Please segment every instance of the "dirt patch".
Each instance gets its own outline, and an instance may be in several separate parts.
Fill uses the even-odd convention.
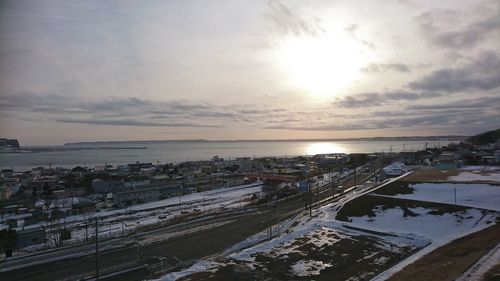
[[[483,281],[500,281],[500,261],[499,264],[498,264],[488,271],[484,276]]]
[[[497,224],[481,231],[469,235],[453,241],[450,243],[437,249],[421,258],[415,262],[405,267],[405,268],[388,279],[390,281],[402,281],[415,280],[417,275],[419,280],[442,280],[440,281],[454,280],[462,274],[471,266],[500,242],[500,225]],[[490,277],[498,279],[485,279],[488,280],[498,280],[499,276],[494,277],[494,271]],[[497,274],[499,268],[497,265]]]
[[[415,171],[411,174],[399,180],[402,182],[448,182],[448,177],[451,176],[457,176],[460,171],[455,169],[453,170],[444,170],[433,169],[429,170],[417,170]]]
[[[225,265],[217,269],[193,274],[185,277],[180,280],[326,280],[332,281],[349,280],[369,280],[381,272],[392,266],[402,259],[414,253],[418,248],[414,246],[404,246],[393,244],[376,237],[361,235],[354,235],[346,237],[330,229],[322,229],[311,235],[300,237],[291,243],[270,251],[252,255],[254,261],[226,260],[217,260]],[[318,244],[318,239],[336,241],[332,243]]]
[[[414,193],[414,189],[410,186],[413,182],[406,182],[396,181],[376,190],[372,193],[381,195],[394,196],[404,194],[412,194]]]
[[[468,209],[467,207],[445,204],[429,202],[413,200],[376,196],[368,194],[357,198],[354,200],[346,204],[337,214],[336,219],[342,221],[351,221],[348,217],[361,217],[366,216],[375,218],[377,210],[385,210],[395,208],[401,208],[405,217],[410,216],[414,216],[416,215],[407,208],[416,208],[420,207],[429,209],[429,214],[436,215],[442,215],[448,213],[453,213],[458,212],[459,214],[464,212]]]

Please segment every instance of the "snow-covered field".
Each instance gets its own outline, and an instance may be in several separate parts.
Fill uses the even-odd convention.
[[[494,166],[476,165],[470,165],[468,166],[464,166],[460,168],[460,170],[469,171],[500,171],[500,166]]]
[[[500,173],[495,171],[495,172],[488,171],[486,172],[483,171],[479,172],[474,171],[470,172],[466,171],[462,171],[457,175],[448,177],[448,180],[458,182],[475,182],[479,181],[486,182],[493,182],[500,183]]]
[[[464,235],[483,229],[496,221],[499,215],[500,187],[486,184],[435,184],[423,183],[412,185],[413,193],[399,194],[392,196],[371,194],[358,197],[360,192],[323,207],[311,218],[304,216],[297,218],[294,223],[287,222],[288,231],[280,236],[273,239],[262,242],[262,235],[257,234],[229,250],[221,257],[197,263],[187,270],[166,275],[162,280],[175,280],[181,277],[189,279],[192,274],[199,280],[242,278],[286,280],[292,278],[315,280],[319,275],[330,280],[368,280],[376,277],[381,281],[391,274],[384,275],[385,270],[400,270],[406,262],[416,259],[435,248]],[[462,206],[455,210],[453,206],[434,203],[454,203],[454,193],[457,189],[457,204]],[[378,199],[392,202],[385,205],[376,205]],[[339,212],[343,212],[342,221],[338,218]],[[406,202],[400,199],[421,200]]]
[[[447,177],[449,181],[462,182],[481,182],[500,183],[500,166],[465,166],[460,169],[459,175]]]
[[[258,280],[272,277],[278,280],[286,280],[299,276],[303,278],[312,280],[319,275],[326,274],[334,280],[359,280],[375,275],[410,254],[426,246],[431,240],[412,234],[406,234],[394,235],[357,229],[335,219],[337,213],[344,203],[361,195],[363,193],[359,190],[346,195],[337,202],[320,208],[313,218],[303,215],[284,223],[281,236],[262,242],[262,233],[253,236],[225,252],[223,256],[207,261],[201,261],[184,271],[168,274],[161,280],[175,280],[181,277],[187,278],[191,275],[196,279],[204,280],[214,276],[218,279],[233,279],[237,277]]]
[[[377,206],[374,211],[377,216],[373,217],[364,216],[362,217],[350,217],[351,222],[349,224],[360,228],[390,233],[405,233],[418,235],[433,240],[444,238],[468,231],[474,227],[480,225],[494,222],[498,214],[475,209],[468,209],[454,213],[437,214],[432,212],[438,210],[420,207],[407,209],[413,214],[410,216],[404,216],[404,210],[400,207],[390,208],[386,209],[382,206]]]
[[[398,194],[389,197],[440,203],[451,204],[455,204],[455,190],[456,192],[457,205],[500,211],[500,186],[485,184],[448,183],[419,183],[415,184],[409,184],[408,188],[412,189],[412,193],[406,194]]]
[[[332,280],[347,280],[351,278],[358,278],[363,279],[374,275],[411,253],[426,246],[430,241],[413,235],[392,236],[383,234],[370,233],[345,227],[337,221],[330,219],[328,211],[322,211],[317,218],[310,220],[305,218],[289,233],[265,242],[231,254],[206,261],[200,261],[184,271],[167,274],[162,280],[174,280],[194,274],[198,274],[192,279],[201,280],[209,280],[211,276],[215,276],[215,280],[240,278],[252,280],[262,280],[271,277],[275,280],[290,280],[299,276],[306,280],[314,280],[319,274],[327,274],[332,276]]]

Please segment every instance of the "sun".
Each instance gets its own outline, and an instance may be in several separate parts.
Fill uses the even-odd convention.
[[[356,80],[359,75],[359,71],[363,64],[367,59],[360,50],[356,43],[351,40],[341,38],[289,37],[282,42],[276,52],[279,67],[287,74],[289,83],[303,91],[309,92],[317,96],[328,97],[334,96],[338,92],[348,87]]]

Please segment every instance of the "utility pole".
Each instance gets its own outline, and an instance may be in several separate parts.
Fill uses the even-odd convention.
[[[309,212],[311,218],[312,216],[312,194],[310,182],[308,182],[309,198]]]
[[[279,200],[278,197],[276,201],[277,215],[277,231],[279,237],[280,234],[280,220],[279,205]]]
[[[334,173],[332,170],[331,179],[331,183],[332,187],[331,185],[332,193],[332,199],[334,199],[335,191],[335,187],[336,175],[334,178]]]
[[[95,241],[96,259],[95,258],[96,265],[95,263],[96,269],[96,281],[100,280],[99,279],[99,264],[98,257],[99,253],[98,244],[98,219],[96,216],[95,221]]]
[[[356,173],[357,168],[355,165],[354,170],[354,188],[358,187],[357,186],[357,179],[356,175],[357,171]]]
[[[456,192],[456,188],[454,188],[454,199],[455,211],[455,215],[457,212],[457,201]]]

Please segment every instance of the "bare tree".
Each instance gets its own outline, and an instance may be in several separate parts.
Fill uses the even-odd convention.
[[[67,223],[64,215],[56,209],[52,212],[51,212],[46,230],[46,235],[48,240],[52,242],[57,248],[63,245],[63,241],[71,238],[71,231]]]

